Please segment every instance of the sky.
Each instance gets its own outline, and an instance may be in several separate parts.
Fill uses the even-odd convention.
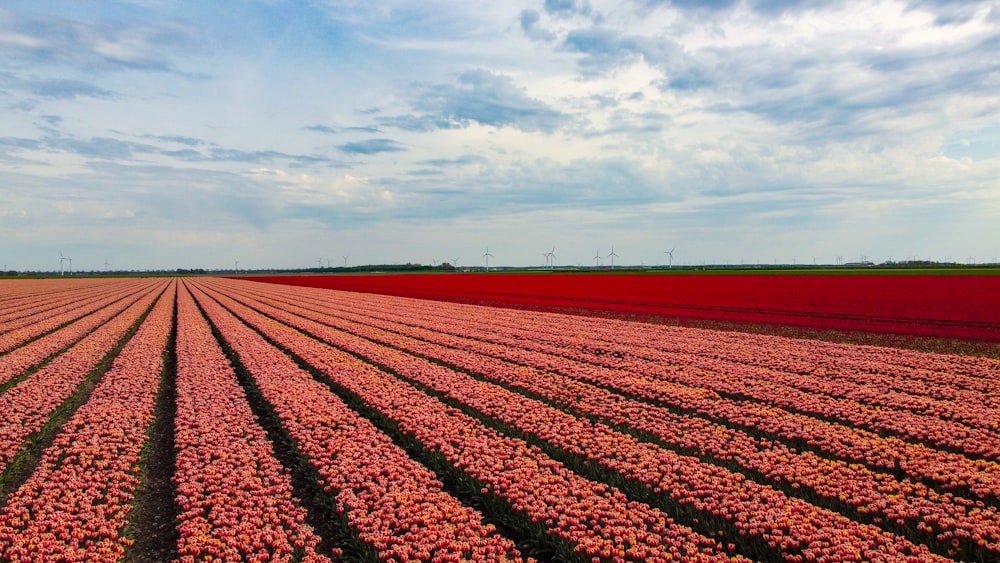
[[[73,259],[73,269],[292,268],[339,265],[451,262],[481,266],[488,247],[491,265],[541,265],[554,247],[555,265],[611,264],[649,264],[676,264],[823,263],[917,259],[988,262],[1000,257],[1000,1],[639,0],[201,1],[5,1],[0,6],[0,265],[10,270],[59,270],[60,254]]]

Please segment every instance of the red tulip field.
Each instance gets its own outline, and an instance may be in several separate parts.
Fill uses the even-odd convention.
[[[560,302],[546,280],[531,294],[507,276],[454,275],[455,282],[516,285],[457,288],[444,300],[426,276],[412,276],[411,292],[401,291],[401,276],[387,276],[363,289],[352,276],[266,279],[179,278],[18,280],[0,281],[0,561],[783,561],[1000,561],[1000,360],[984,356],[940,353],[555,312],[583,308],[673,315],[684,304],[724,320],[741,313],[745,320],[995,342],[1000,336],[996,281],[965,279],[877,281],[887,297],[848,287],[855,281],[784,281],[787,300],[781,307],[771,289],[719,290],[725,276],[684,278],[686,284],[671,304],[646,281],[612,299],[566,285]],[[921,306],[904,303],[899,287],[913,287]],[[836,283],[845,299],[828,298]]]
[[[764,325],[821,330],[848,331],[1000,342],[1000,282],[995,275],[876,275],[696,274],[692,275],[535,273],[491,275],[366,275],[253,277],[258,281],[495,306],[559,312],[592,314],[599,313],[644,319],[676,319],[683,322],[731,323],[741,327]]]

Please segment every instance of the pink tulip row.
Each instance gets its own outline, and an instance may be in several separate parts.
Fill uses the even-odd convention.
[[[158,285],[108,322],[95,330],[35,373],[0,395],[0,413],[4,414],[0,422],[0,473],[21,450],[24,441],[43,428],[54,411],[77,392],[78,388],[105,357],[151,305],[167,284],[161,280]]]
[[[565,408],[654,435],[662,442],[712,458],[718,463],[731,463],[760,474],[778,484],[786,481],[794,489],[803,488],[822,499],[852,505],[860,512],[899,525],[909,525],[933,539],[940,533],[943,540],[976,538],[974,542],[979,548],[1000,554],[1000,516],[995,508],[951,494],[941,494],[921,484],[872,471],[863,466],[817,456],[811,452],[801,452],[770,440],[756,440],[739,431],[701,419],[677,415],[668,410],[645,403],[629,400],[598,387],[555,374],[509,363],[492,357],[433,344],[434,332],[422,333],[423,341],[407,337],[371,326],[337,319],[322,313],[318,318],[340,330],[358,335],[368,340],[440,361],[546,398]],[[329,333],[336,345],[360,354],[375,354],[379,348],[357,342],[345,334]],[[288,311],[311,316],[308,311],[284,304]]]
[[[554,353],[616,369],[628,369],[635,358],[664,362],[663,353],[696,355],[734,364],[753,366],[789,377],[786,383],[796,388],[859,400],[866,404],[913,410],[988,428],[1000,428],[1000,377],[995,382],[995,388],[969,389],[964,385],[984,386],[983,377],[964,377],[958,380],[952,373],[902,368],[879,360],[878,350],[828,343],[808,342],[809,346],[823,347],[819,350],[807,347],[802,342],[770,336],[742,334],[736,337],[729,333],[701,331],[643,331],[645,338],[637,338],[628,331],[619,330],[594,338],[601,333],[588,327],[586,339],[577,336],[581,332],[554,334],[549,321],[530,322],[505,310],[486,322],[454,306],[445,308],[407,304],[407,323],[451,332],[458,331],[498,344],[513,344],[539,352]],[[378,316],[379,303],[364,313]],[[1000,362],[983,359],[983,363],[993,363],[1000,372]],[[688,361],[680,356],[675,363]]]
[[[718,467],[647,444],[600,424],[593,424],[512,392],[397,351],[393,348],[407,345],[400,339],[391,339],[383,345],[301,319],[257,301],[254,305],[283,322],[304,329],[336,347],[368,358],[470,407],[487,416],[542,439],[555,447],[598,463],[657,491],[661,490],[680,504],[688,504],[728,521],[740,531],[779,548],[791,562],[805,558],[837,557],[847,561],[854,553],[863,553],[866,560],[887,560],[906,555],[929,560],[933,558],[927,549],[872,527],[859,524],[835,513],[820,509]],[[481,361],[473,358],[469,367],[482,369]],[[423,347],[419,352],[433,351]]]
[[[226,302],[227,307],[242,319],[313,365],[338,385],[357,395],[367,404],[398,424],[401,431],[417,439],[424,447],[445,457],[452,465],[483,484],[483,493],[496,495],[504,499],[517,511],[546,526],[549,533],[572,543],[580,553],[605,559],[654,561],[681,558],[688,560],[728,560],[722,545],[675,523],[664,513],[647,505],[630,501],[616,488],[583,479],[521,440],[506,437],[405,383],[341,351],[306,337],[292,328],[231,302]]]
[[[93,330],[119,315],[122,311],[150,292],[161,281],[151,282],[147,281],[139,290],[104,307],[66,326],[44,336],[28,344],[3,355],[0,364],[0,385],[7,382],[83,337]],[[55,326],[71,320],[79,315],[71,311],[60,316]]]
[[[708,388],[723,394],[763,401],[787,409],[839,421],[878,432],[890,431],[903,437],[992,459],[1000,458],[1000,412],[983,401],[961,403],[886,394],[867,390],[862,386],[773,370],[692,354],[667,353],[646,348],[646,353],[636,352],[623,359],[619,368],[650,375],[681,384]],[[591,356],[582,361],[568,358],[565,352],[566,344],[551,346],[545,353],[524,349],[524,338],[510,338],[499,343],[512,360],[513,356],[569,359],[573,371],[602,369]],[[537,332],[543,332],[546,328],[539,325]]]
[[[134,284],[117,292],[103,291],[94,297],[78,300],[22,319],[23,325],[16,326],[12,323],[10,330],[0,335],[0,352],[7,352],[29,340],[54,329],[70,321],[83,317],[123,299],[141,289],[142,285]]]
[[[551,354],[543,354],[509,346],[490,345],[473,339],[449,338],[431,330],[437,342],[471,350],[611,388],[620,392],[662,402],[670,406],[694,411],[700,414],[768,432],[779,438],[807,440],[811,446],[820,445],[838,457],[856,457],[878,467],[893,468],[898,464],[905,471],[916,470],[915,477],[932,479],[961,490],[967,487],[977,495],[998,497],[1000,484],[996,478],[1000,468],[997,462],[957,455],[892,438],[883,438],[862,429],[846,427],[796,413],[815,401],[811,395],[782,389],[783,393],[770,389],[762,382],[757,386],[759,402],[732,400],[716,394],[721,389],[736,393],[741,383],[736,376],[727,376],[717,371],[701,371],[662,362],[634,361],[632,369],[611,369]],[[949,466],[961,472],[941,472],[941,460],[947,459]],[[952,443],[958,443],[958,438],[950,437]],[[907,450],[896,455],[889,452]],[[774,407],[784,405],[788,410]]]
[[[6,279],[0,286],[0,310],[5,310],[9,307],[17,307],[25,299],[44,298],[67,293],[71,293],[85,287],[99,286],[114,282],[106,279],[90,278],[56,279]]]
[[[29,296],[9,303],[0,310],[0,332],[6,332],[42,320],[63,309],[102,298],[113,292],[115,287],[122,287],[136,282],[133,280],[124,283],[108,284],[97,286],[91,286],[78,288],[68,293],[54,296]]]
[[[335,497],[338,506],[362,541],[373,547],[383,560],[455,560],[486,561],[519,559],[520,555],[511,540],[497,534],[493,524],[484,524],[482,515],[444,492],[433,473],[409,457],[384,434],[349,408],[325,386],[300,369],[290,358],[272,346],[215,302],[196,291],[198,301],[254,379],[263,397],[272,407],[298,448],[317,472],[326,491]]]
[[[407,310],[435,315],[463,324],[485,324],[487,329],[505,334],[533,326],[547,328],[543,332],[527,329],[533,340],[559,345],[567,338],[576,345],[611,360],[639,355],[648,348],[664,351],[693,353],[762,367],[779,368],[801,374],[813,374],[839,378],[856,374],[858,382],[871,381],[871,374],[877,375],[879,381],[891,382],[896,390],[910,393],[924,381],[936,387],[978,391],[988,397],[1000,391],[1000,360],[919,352],[908,350],[851,345],[819,341],[804,341],[766,335],[714,331],[635,323],[578,316],[560,317],[559,323],[552,323],[553,314],[495,309],[485,316],[481,308],[407,299]],[[373,295],[365,301],[375,306],[398,304],[403,298],[385,298]],[[587,334],[587,339],[576,338],[581,333]]]
[[[637,328],[623,338],[607,331],[611,326],[594,323],[592,319],[579,319],[590,326],[589,331],[603,332],[609,342],[619,342],[626,344],[644,342],[650,346],[664,350],[686,351],[727,358],[740,362],[756,362],[760,365],[779,362],[800,373],[809,373],[824,365],[842,369],[845,360],[849,366],[859,365],[867,369],[872,367],[881,378],[888,374],[901,376],[900,385],[921,380],[964,388],[985,391],[984,385],[1000,384],[996,371],[1000,361],[980,357],[922,352],[905,349],[865,346],[819,341],[805,341],[774,336],[712,331],[696,331],[649,325]],[[764,354],[758,357],[747,350],[749,344],[751,349],[763,350]],[[783,356],[766,353],[771,349],[781,349]],[[700,335],[709,333],[709,339]]]
[[[140,453],[147,439],[147,430],[152,422],[155,399],[164,362],[164,353],[171,327],[175,290],[171,284],[96,387],[88,400],[63,427],[53,443],[43,454],[40,464],[25,484],[9,497],[0,518],[0,559],[13,562],[22,561],[58,560],[66,562],[119,561],[132,541],[123,536],[138,479]]]
[[[949,490],[964,491],[985,499],[1000,499],[1000,465],[994,462],[936,450],[890,437],[884,438],[867,431],[847,427],[775,408],[766,404],[730,400],[704,389],[677,385],[620,370],[592,369],[575,363],[572,368],[562,369],[564,364],[549,357],[526,357],[503,347],[497,347],[493,354],[544,371],[552,371],[583,382],[591,383],[689,412],[777,439],[805,443],[808,447],[845,461],[861,462],[875,468],[898,469],[918,480],[936,483]],[[273,285],[244,283],[238,288],[262,295],[288,297],[289,291],[274,293]],[[335,315],[349,317],[344,309],[322,306],[317,308],[323,320],[329,321]],[[389,299],[384,297],[350,294],[354,308],[361,308],[370,298]],[[408,319],[408,311],[417,304],[408,301],[404,307],[389,313],[399,319]],[[482,354],[482,346],[469,344],[467,349]],[[446,336],[438,334],[434,338],[437,343],[445,343]],[[567,324],[576,322],[576,317],[566,317]],[[452,339],[449,344],[460,347],[465,346]],[[325,302],[337,301],[336,296],[329,296]],[[557,330],[558,323],[550,322],[548,326]],[[324,293],[337,293],[323,290],[315,290]],[[261,286],[271,291],[261,292]],[[296,288],[296,298],[300,293],[300,288]]]
[[[292,493],[290,477],[275,458],[265,432],[257,423],[233,370],[187,290],[182,287],[178,297],[177,370],[177,392],[175,428],[177,503],[181,511],[178,517],[178,553],[182,562],[217,559],[231,561],[292,561],[304,556],[304,561],[330,561],[314,552],[320,540],[305,522],[306,513]]]

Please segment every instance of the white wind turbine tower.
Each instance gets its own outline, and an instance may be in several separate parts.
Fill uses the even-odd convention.
[[[668,267],[672,267],[672,263],[673,253],[675,249],[675,247],[668,251],[664,251],[664,254],[667,254],[669,262],[668,263]]]
[[[611,269],[614,269],[614,258],[618,256],[614,251],[614,247],[612,245],[611,251],[608,256],[609,257],[611,258]]]
[[[321,256],[321,258],[317,260],[318,265],[321,270],[323,267],[323,260],[324,260]]]
[[[350,256],[346,255],[343,255],[344,264],[345,268],[347,265],[348,257]]]
[[[458,262],[460,258],[459,257],[455,257],[453,260],[452,265],[455,269],[458,269]]]
[[[494,255],[492,255],[489,251],[488,245],[484,254],[486,271],[488,272],[489,270],[489,258]]]
[[[108,259],[106,258],[104,263],[105,271],[107,272],[109,268],[110,265]]]
[[[67,259],[62,253],[60,250],[60,276],[64,276],[64,263]]]
[[[595,252],[594,261],[595,259],[595,267],[599,267],[600,265],[601,255],[599,254],[599,250],[598,248]]]
[[[234,259],[234,268],[237,273],[239,270],[239,263],[238,259]]]
[[[542,254],[545,259],[545,263],[546,267],[554,267],[554,261],[555,257],[554,250],[554,245],[551,251]]]

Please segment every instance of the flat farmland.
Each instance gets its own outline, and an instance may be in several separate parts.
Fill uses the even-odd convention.
[[[857,275],[795,274],[608,274],[550,273],[483,275],[476,274],[285,276],[245,278],[258,281],[495,306],[593,315],[599,313],[648,319],[669,319],[681,322],[724,323],[740,327],[763,325],[827,331],[845,331],[1000,342],[1000,317],[994,313],[1000,308],[1000,275],[939,275],[901,274],[887,270],[881,275],[859,271]]]
[[[998,333],[996,278],[876,279],[866,292],[850,282],[786,282],[784,305],[763,285],[724,284],[725,276],[687,277],[689,286],[620,285],[624,276],[594,276],[585,289],[554,276],[530,276],[537,285],[509,276],[449,276],[464,287],[439,287],[442,276],[276,278],[299,285],[215,278],[4,281],[0,291],[0,561],[461,561],[1000,561],[1000,361],[988,357],[938,353],[552,312],[565,309],[675,315],[682,309],[758,322],[995,342]]]

